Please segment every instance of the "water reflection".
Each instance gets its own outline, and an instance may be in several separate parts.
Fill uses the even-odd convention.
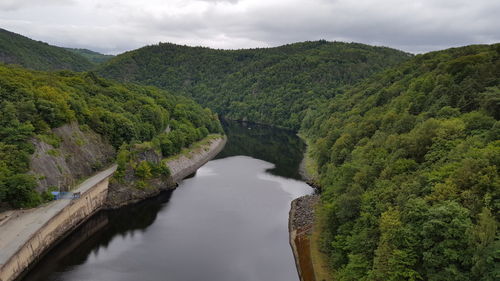
[[[271,174],[294,179],[301,179],[299,172],[299,167],[305,149],[305,145],[301,139],[293,132],[287,130],[277,129],[269,126],[243,122],[223,120],[222,124],[228,137],[228,141],[223,151],[217,157],[217,159],[223,158],[231,156],[244,155],[263,160],[275,164],[275,166],[267,171]]]
[[[97,255],[103,250],[107,249],[112,240],[116,237],[134,237],[155,222],[158,213],[164,209],[172,194],[171,190],[162,193],[158,196],[127,207],[111,211],[102,211],[92,217],[53,249],[27,274],[23,280],[29,281],[36,280],[65,280],[60,278],[58,271],[68,271],[78,265],[86,263],[90,257]]]
[[[183,181],[176,191],[163,193],[157,197],[132,206],[109,212],[102,212],[90,220],[53,250],[26,276],[25,280],[121,280],[156,280],[189,281],[207,280],[222,281],[289,281],[298,280],[294,262],[288,240],[287,222],[290,200],[313,191],[310,187],[298,179],[297,168],[301,159],[303,144],[292,133],[253,125],[251,130],[236,123],[226,124],[229,141],[225,149],[217,159],[206,164],[192,177]]]

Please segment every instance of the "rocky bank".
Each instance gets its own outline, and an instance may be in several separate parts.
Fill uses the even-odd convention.
[[[216,156],[223,148],[226,142],[226,136],[221,138],[211,139],[208,143],[192,149],[187,153],[181,154],[167,161],[167,165],[170,170],[170,177],[166,178],[157,178],[149,180],[146,188],[137,188],[134,183],[135,181],[133,174],[127,173],[123,181],[119,181],[113,180],[110,184],[105,208],[114,209],[127,205],[132,204],[156,195],[165,190],[170,190],[175,189],[180,181],[193,173],[207,162]],[[162,161],[153,153],[145,153],[139,156],[142,160],[147,160],[151,162],[155,162]]]

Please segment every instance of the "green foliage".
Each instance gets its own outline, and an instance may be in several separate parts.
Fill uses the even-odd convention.
[[[93,67],[93,63],[83,56],[62,48],[50,45],[40,41],[36,41],[15,33],[0,28],[0,62],[8,64],[16,64],[25,67],[38,70],[60,70],[64,69],[78,71],[88,70]]]
[[[6,199],[12,206],[17,208],[26,207],[33,207],[41,203],[42,199],[39,193],[34,190],[36,186],[36,181],[33,176],[29,175],[21,174],[17,174],[4,179],[4,183],[6,187]]]
[[[500,143],[498,106],[500,78],[499,44],[490,46],[472,46],[419,55],[400,66],[376,75],[339,95],[315,110],[309,110],[302,124],[302,133],[312,141],[311,154],[318,162],[323,191],[321,212],[327,217],[327,229],[323,236],[323,250],[329,253],[332,266],[336,269],[338,280],[491,280],[498,279],[499,236],[498,225],[500,206]]]
[[[36,136],[38,139],[48,144],[49,144],[55,148],[59,148],[61,143],[61,139],[56,135],[52,133],[49,133],[45,134],[40,134]],[[42,130],[44,131],[48,128],[44,128]]]
[[[146,47],[117,56],[100,66],[98,72],[104,76],[123,81],[134,81],[166,89],[192,97],[197,101],[229,119],[250,121],[298,130],[306,109],[318,105],[337,94],[343,86],[350,85],[378,71],[408,59],[411,55],[392,49],[351,43],[331,42],[322,41],[297,43],[274,48],[239,50],[216,50],[207,48],[182,46],[168,43]]]
[[[128,146],[129,145],[123,144],[119,149],[116,157],[117,169],[114,175],[115,178],[122,179],[125,175],[128,165],[130,161],[130,152]]]
[[[159,161],[161,162],[157,164],[159,165],[153,165],[152,168],[152,173],[155,175],[167,178],[171,175],[171,172],[168,166],[165,161]]]
[[[497,233],[498,227],[498,223],[489,208],[485,207],[479,215],[478,223],[477,224],[472,231],[472,243],[474,246],[474,250],[472,263],[473,265],[471,275],[472,279],[488,281],[496,280],[500,274],[500,267],[496,261],[500,258],[499,248],[500,250],[500,241]]]
[[[146,179],[150,179],[152,176],[151,166],[148,161],[146,161],[144,160],[139,163],[135,170],[135,175],[139,178],[144,180]]]
[[[74,73],[67,71],[49,73],[30,71],[16,67],[0,66],[0,199],[10,202],[13,206],[20,207],[33,206],[40,202],[39,194],[32,189],[37,185],[22,177],[29,171],[30,156],[34,151],[31,139],[35,137],[57,148],[61,140],[50,130],[70,122],[76,122],[84,128],[92,130],[100,134],[116,148],[122,147],[118,154],[118,179],[123,177],[130,158],[126,144],[149,142],[158,143],[157,149],[165,150],[165,156],[169,156],[203,137],[208,133],[218,133],[222,131],[217,115],[201,107],[192,100],[154,88],[128,84],[124,85],[98,78],[94,73]],[[56,149],[47,151],[49,155],[60,156],[60,152]],[[26,187],[21,188],[20,184],[14,184],[25,179]],[[169,173],[159,166],[158,173],[163,174]],[[94,167],[99,169],[100,163],[95,163]],[[148,177],[148,172],[142,175]]]

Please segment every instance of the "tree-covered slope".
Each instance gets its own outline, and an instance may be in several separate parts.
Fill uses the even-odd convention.
[[[96,64],[99,64],[109,60],[110,59],[114,57],[113,55],[107,55],[86,49],[76,48],[64,48],[67,50],[74,53],[86,58],[87,59],[92,62]]]
[[[36,41],[15,33],[0,28],[0,62],[8,64],[16,64],[28,68],[38,70],[68,70],[81,71],[91,69],[94,65],[92,62],[80,55],[62,48],[50,45],[40,41]]]
[[[317,160],[323,189],[321,212],[321,222],[324,227],[322,248],[328,255],[337,280],[498,280],[500,272],[499,264],[500,162],[500,44],[450,49],[417,56],[400,66],[376,75],[333,99],[320,109],[309,112],[303,123],[303,132],[312,142],[312,156]]]
[[[162,44],[146,47],[117,56],[101,66],[98,72],[104,76],[122,81],[134,81],[184,93],[204,105],[231,119],[246,120],[294,129],[298,129],[305,109],[334,96],[340,87],[352,84],[374,73],[408,59],[410,55],[393,49],[350,43],[318,41],[292,44],[274,48],[239,50],[217,50],[199,47],[190,47],[171,44]]]
[[[28,174],[31,156],[35,150],[34,143],[43,142],[54,148],[50,153],[56,155],[60,140],[53,130],[69,123],[79,125],[83,131],[90,130],[100,135],[117,149],[126,144],[144,143],[140,146],[161,151],[163,158],[177,153],[182,148],[212,133],[220,133],[222,129],[216,115],[209,110],[201,107],[191,99],[174,95],[156,88],[133,85],[123,85],[98,78],[92,73],[76,73],[67,71],[55,72],[44,72],[30,71],[16,67],[0,66],[0,202],[9,202],[13,207],[34,206],[41,202],[41,196],[34,190],[38,183],[34,174]],[[140,167],[149,176],[157,171],[165,171],[157,167],[149,167],[147,163],[141,163]],[[75,145],[82,145],[84,140],[74,139]],[[63,159],[72,155],[63,155]]]

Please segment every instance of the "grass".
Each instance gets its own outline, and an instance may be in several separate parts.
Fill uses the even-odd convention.
[[[317,164],[315,160],[310,156],[310,149],[308,145],[308,149],[307,147],[304,157],[305,165],[305,171],[310,178],[315,182],[318,182],[319,177]]]
[[[315,220],[312,234],[310,238],[310,253],[315,275],[315,281],[331,281],[335,280],[334,275],[328,264],[328,257],[325,253],[320,250],[321,238],[320,236],[322,231],[323,225],[321,215],[317,215]],[[320,213],[317,210],[316,214]],[[315,207],[318,208],[318,206]]]
[[[297,135],[306,143],[306,150],[304,154],[304,165],[303,169],[310,181],[312,181],[314,184],[319,185],[319,180],[318,167],[316,162],[311,155],[311,147],[310,142],[304,135],[300,134]]]

